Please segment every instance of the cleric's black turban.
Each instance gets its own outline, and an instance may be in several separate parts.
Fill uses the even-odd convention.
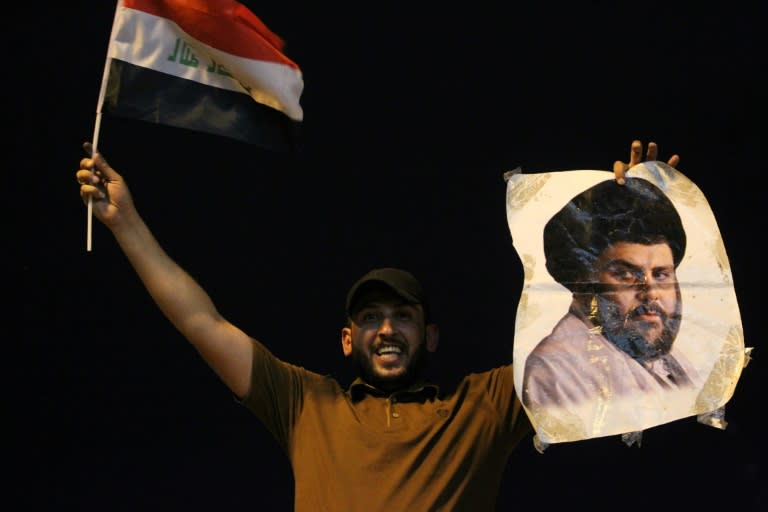
[[[588,291],[592,266],[604,249],[618,242],[624,242],[644,244],[667,243],[672,251],[676,268],[684,256],[686,245],[686,235],[679,215],[671,202],[660,189],[647,180],[639,178],[627,178],[625,185],[619,185],[612,179],[601,182],[574,197],[548,221],[544,228],[544,249],[547,270],[555,280],[575,292]]]

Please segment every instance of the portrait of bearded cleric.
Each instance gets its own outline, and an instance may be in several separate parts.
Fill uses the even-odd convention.
[[[603,181],[576,195],[546,223],[543,234],[546,268],[553,278],[573,294],[568,310],[549,334],[538,343],[528,356],[523,377],[523,403],[529,407],[565,407],[598,398],[624,397],[642,393],[656,393],[693,386],[697,372],[673,346],[682,320],[683,305],[676,270],[685,253],[686,237],[680,217],[669,199],[652,183],[640,178],[628,178],[625,185],[618,185],[612,180]]]

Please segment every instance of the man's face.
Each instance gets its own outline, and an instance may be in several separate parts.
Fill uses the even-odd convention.
[[[399,297],[391,293],[382,293],[365,301],[352,315],[350,326],[342,329],[342,346],[345,355],[352,358],[361,377],[368,383],[381,389],[389,391],[409,385],[421,376],[427,360],[427,352],[433,352],[437,346],[436,333],[432,330],[434,326],[426,326],[422,305],[406,303]]]
[[[598,262],[597,279],[600,285],[599,300],[599,314],[605,336],[633,356],[648,359],[669,352],[679,329],[682,307],[671,248],[665,243],[647,245],[634,243],[620,242],[604,250]]]

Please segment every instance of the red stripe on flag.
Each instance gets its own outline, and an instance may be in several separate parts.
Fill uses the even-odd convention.
[[[245,6],[233,0],[123,0],[123,5],[128,8],[145,12],[173,21],[187,33],[199,41],[222,51],[241,57],[280,63],[298,69],[297,65],[282,53],[284,43],[282,39],[267,28],[265,24]]]

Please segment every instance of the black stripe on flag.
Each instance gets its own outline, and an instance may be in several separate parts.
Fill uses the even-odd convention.
[[[296,151],[298,147],[300,122],[292,120],[282,112],[257,102],[248,95],[199,83],[138,66],[116,59],[112,59],[104,102],[102,108],[103,112],[116,116],[130,118],[228,137],[276,151]]]

